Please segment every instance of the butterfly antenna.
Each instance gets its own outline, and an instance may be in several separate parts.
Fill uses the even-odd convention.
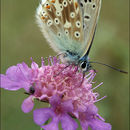
[[[99,62],[91,61],[88,63],[95,63],[106,66],[112,69],[122,73],[128,74],[128,72],[121,70],[117,68],[111,66],[107,64],[101,63]]]

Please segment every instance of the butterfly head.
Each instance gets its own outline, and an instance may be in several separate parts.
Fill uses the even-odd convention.
[[[71,51],[67,50],[66,51],[65,53],[61,53],[60,55],[64,56],[62,57],[61,58],[62,62],[66,62],[65,63],[67,62],[68,64],[72,64],[79,67],[82,71],[84,73],[91,69],[91,65],[89,61],[89,59],[87,53],[83,56],[80,58],[81,57],[77,54],[79,53],[75,53]]]
[[[79,62],[81,63],[79,64],[81,69],[83,72],[84,73],[88,71],[89,69],[90,71],[91,66],[89,62],[85,61],[81,61],[83,62]]]
[[[87,59],[83,57],[83,58],[80,59],[78,64],[80,67],[83,73],[84,73],[91,69],[92,66],[91,65],[88,60],[88,57]]]

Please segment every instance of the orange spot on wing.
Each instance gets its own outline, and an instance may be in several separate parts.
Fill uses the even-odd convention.
[[[40,18],[44,20],[46,18],[43,16]]]
[[[77,8],[78,7],[78,3],[76,1],[75,3],[75,7]]]
[[[47,5],[46,8],[49,9],[50,9],[50,5]]]
[[[53,3],[55,3],[55,0],[50,1]]]

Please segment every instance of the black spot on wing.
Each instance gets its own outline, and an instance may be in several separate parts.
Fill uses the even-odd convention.
[[[85,17],[83,18],[90,19],[90,16],[86,15],[87,16],[83,16]]]

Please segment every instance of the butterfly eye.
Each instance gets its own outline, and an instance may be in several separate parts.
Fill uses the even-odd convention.
[[[87,69],[87,64],[84,60],[83,62],[81,62],[80,66],[83,71],[86,71]]]

